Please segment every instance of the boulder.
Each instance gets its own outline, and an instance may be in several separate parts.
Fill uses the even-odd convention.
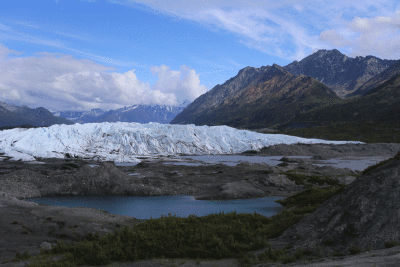
[[[42,244],[41,242],[40,249],[42,249],[46,251],[51,249],[52,248],[51,243],[46,242],[43,242]]]
[[[259,189],[254,187],[255,186],[250,183],[245,181],[234,181],[218,187],[221,190],[216,198],[217,199],[223,199],[227,200],[232,199],[247,199],[254,198],[263,197],[267,194],[265,192]]]
[[[269,174],[266,178],[262,179],[259,179],[259,182],[266,186],[283,187],[288,188],[297,186],[296,183],[287,178],[286,175],[280,174]]]

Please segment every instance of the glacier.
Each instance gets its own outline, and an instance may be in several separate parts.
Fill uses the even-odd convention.
[[[146,156],[150,157],[183,154],[193,155],[216,154],[232,154],[239,153],[249,150],[256,150],[273,145],[302,143],[307,144],[344,144],[348,143],[357,144],[366,144],[358,141],[329,141],[318,139],[310,139],[278,134],[265,134],[244,130],[240,130],[226,126],[206,126],[161,124],[152,122],[146,124],[122,122],[105,122],[101,123],[94,123],[67,125],[53,125],[49,127],[44,127],[27,129],[17,128],[0,131],[0,152],[14,160],[35,161],[39,158],[65,158],[65,154],[69,153],[72,157],[76,156],[81,158],[96,159],[100,161],[108,161],[137,163],[141,162],[137,157]]]

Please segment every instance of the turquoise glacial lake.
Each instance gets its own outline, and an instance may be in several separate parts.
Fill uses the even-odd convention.
[[[229,213],[236,210],[236,214],[243,213],[248,213],[252,214],[255,212],[261,215],[268,217],[272,216],[282,211],[285,207],[273,201],[285,198],[283,197],[267,197],[252,199],[248,199],[226,200],[222,201],[218,200],[196,200],[193,196],[185,195],[178,195],[174,196],[154,196],[150,197],[134,196],[61,196],[49,197],[27,198],[23,200],[54,206],[74,207],[87,207],[105,210],[113,214],[130,216],[139,219],[154,219],[167,216],[169,212],[173,216],[186,218],[190,215],[195,215],[199,217],[211,214],[219,214],[219,212]]]

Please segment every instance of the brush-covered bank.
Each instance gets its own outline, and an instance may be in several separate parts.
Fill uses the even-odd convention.
[[[41,217],[39,213],[32,213],[31,210],[14,209],[15,220],[8,222],[19,235],[32,237],[44,230],[52,233],[48,234],[49,241],[58,241],[58,245],[47,253],[43,252],[33,257],[29,257],[29,253],[20,252],[14,257],[15,261],[24,260],[32,266],[97,266],[113,263],[123,265],[122,261],[127,261],[125,266],[147,266],[134,264],[147,261],[152,266],[156,266],[152,260],[159,258],[176,259],[180,262],[187,261],[181,266],[195,266],[195,259],[202,264],[206,262],[215,264],[210,266],[230,266],[222,264],[228,262],[235,266],[252,265],[267,261],[289,262],[309,258],[322,257],[317,253],[300,250],[292,255],[287,250],[277,250],[273,247],[269,250],[267,240],[279,237],[282,233],[305,217],[309,216],[316,208],[332,196],[341,192],[344,187],[343,180],[325,175],[328,172],[332,173],[336,167],[318,168],[313,165],[301,163],[297,165],[284,162],[277,168],[281,168],[278,173],[272,171],[274,179],[279,175],[301,188],[301,193],[293,195],[281,203],[289,209],[270,218],[255,214],[228,214],[210,215],[202,217],[178,218],[170,216],[153,220],[133,222],[133,218],[124,218],[125,223],[116,222],[121,216],[106,214],[99,211],[93,216],[98,219],[93,222],[88,221],[82,222],[83,217],[76,217],[76,221],[68,221],[61,219],[60,209],[53,207],[54,217]],[[246,173],[236,171],[243,181],[247,179],[251,180],[256,174],[250,172]],[[263,249],[267,251],[255,259],[250,252],[258,251]],[[220,172],[212,175],[226,175],[227,170],[232,167],[222,170],[222,166],[217,166]],[[88,220],[88,214],[95,211],[87,208],[83,214]],[[71,232],[77,233],[75,241],[68,238]],[[23,223],[22,218],[25,213],[29,213],[29,217]],[[51,257],[58,257],[59,261],[52,263]],[[146,168],[152,164],[144,164],[138,168]],[[360,177],[361,173],[354,172],[353,177]],[[102,221],[101,217],[107,218],[108,222]],[[11,260],[7,264],[14,264]],[[73,213],[69,211],[70,218]],[[33,219],[36,223],[32,224]]]
[[[251,129],[260,133],[283,134],[307,138],[315,138],[333,141],[347,140],[348,141],[359,141],[367,143],[400,143],[400,125],[384,123],[375,123],[371,121],[361,122],[357,123],[353,122],[324,122],[304,121],[295,123],[297,127],[290,127],[289,124],[276,125],[267,129],[259,128],[261,129]]]

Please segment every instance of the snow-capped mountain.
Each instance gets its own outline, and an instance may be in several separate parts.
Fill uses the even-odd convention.
[[[139,156],[175,155],[179,153],[192,154],[225,154],[240,153],[247,150],[258,150],[273,145],[303,143],[307,144],[320,143],[332,144],[363,143],[350,141],[328,141],[317,139],[309,139],[278,134],[271,134],[267,135],[245,130],[239,130],[226,126],[215,126],[173,125],[153,123],[146,124],[117,122],[118,123],[97,123],[66,125],[54,125],[47,127],[24,129],[19,128],[0,131],[0,152],[13,158],[9,160],[35,161],[35,157],[52,158],[65,158],[67,153],[71,156],[119,162],[140,162]]]
[[[178,106],[160,105],[138,105],[128,106],[115,110],[106,111],[99,109],[93,109],[90,111],[60,111],[52,112],[54,116],[62,117],[77,123],[88,123],[111,122],[133,122],[144,123],[155,122],[167,124],[178,114],[183,111],[186,106],[191,102],[185,100],[180,102]]]

